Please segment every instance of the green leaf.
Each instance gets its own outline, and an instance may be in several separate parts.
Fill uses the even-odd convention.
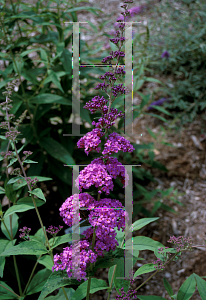
[[[90,116],[89,111],[83,108],[83,104],[81,102],[80,104],[80,114],[82,119],[86,121],[91,125],[92,125],[92,122]]]
[[[0,188],[0,194],[5,194],[5,189],[1,187]]]
[[[38,240],[38,241],[44,245],[46,241],[46,239],[42,228],[40,228],[35,234],[32,238],[34,238]],[[44,225],[44,229],[45,231],[45,227]]]
[[[137,298],[140,300],[167,300],[167,299],[160,296],[155,296],[151,295],[147,296],[137,295]]]
[[[17,214],[14,213],[12,217],[12,230],[13,238],[14,238],[17,232],[18,228],[18,218],[19,218]],[[1,223],[1,229],[4,235],[10,240],[11,240],[11,239],[2,221]],[[6,217],[4,220],[4,222],[9,231],[10,232],[11,232],[10,227],[10,217]]]
[[[196,281],[194,275],[195,274],[191,274],[185,281],[181,286],[178,292],[177,296],[177,300],[189,300],[191,298],[195,291],[196,285]]]
[[[45,284],[48,278],[51,274],[51,270],[45,269],[43,269],[36,273],[32,280],[31,281],[26,292],[26,295],[30,295],[41,291]]]
[[[21,188],[22,187],[27,185],[27,183],[24,179],[24,181],[21,179],[22,182],[21,183],[17,183],[17,181],[13,186],[15,191],[16,190],[17,190]],[[39,182],[51,180],[53,179],[51,178],[39,176],[30,176],[31,179],[37,178]]]
[[[154,78],[147,77],[146,79],[145,77],[145,81],[152,82],[154,82],[162,84],[163,83],[159,80]]]
[[[8,286],[5,282],[1,281],[0,280],[0,284],[10,290],[12,292],[10,292],[2,287],[0,285],[0,298],[1,300],[12,299],[18,299],[17,294],[16,296],[12,288]]]
[[[31,159],[28,159],[23,162],[25,163],[29,163],[27,164],[34,163],[38,163],[38,162],[30,160]]]
[[[19,176],[12,178],[7,182],[7,185],[14,183],[19,180],[23,180],[27,181],[23,178],[25,177]]]
[[[174,294],[173,290],[171,286],[165,277],[163,279],[164,286],[168,293],[171,298],[172,294],[173,296]]]
[[[146,94],[148,95],[144,95],[143,94],[142,99],[140,106],[140,110],[146,105],[148,104],[150,98],[150,94]]]
[[[9,165],[8,164],[7,168],[11,166],[11,165],[17,161],[17,158],[13,158],[12,160],[11,158]]]
[[[8,79],[6,80],[2,80],[0,83],[0,89],[5,86],[8,85],[6,84],[12,80],[13,79]]]
[[[129,231],[130,232],[132,232],[140,229],[150,223],[155,221],[159,219],[159,217],[155,217],[157,218],[144,218],[136,221],[130,226]]]
[[[13,204],[16,200],[16,194],[14,190],[14,187],[12,185],[9,185],[5,186],[5,191],[6,195],[11,202],[12,200]]]
[[[31,101],[30,99],[30,103],[39,104],[47,104],[54,103],[66,105],[72,105],[72,103],[71,99],[67,99],[67,98],[54,94],[45,93],[40,95],[35,96]]]
[[[206,281],[201,278],[201,277],[194,273],[194,275],[197,285],[198,291],[200,295],[202,300],[206,300]]]
[[[136,250],[150,250],[154,252],[155,250],[155,249],[164,247],[164,245],[159,242],[155,241],[148,237],[142,236],[137,236],[132,238],[133,240],[133,249]],[[132,248],[127,245],[131,242],[131,239],[128,239],[125,244],[128,247],[125,249],[129,249]]]
[[[68,49],[64,49],[60,58],[60,60],[62,63],[64,70],[69,74],[71,73],[72,69],[72,55],[71,51],[70,53]]]
[[[19,212],[23,212],[34,208],[34,205],[33,207],[29,205],[24,204],[20,204],[18,205],[14,205],[8,209],[7,210],[4,215],[4,218],[15,213]]]
[[[64,93],[64,90],[63,90],[59,81],[59,79],[57,75],[54,71],[50,70],[48,70],[48,75],[49,75],[44,82],[44,84],[48,83],[49,82],[53,82],[62,93]]]
[[[139,79],[141,80],[136,80],[134,88],[134,91],[137,91],[141,88],[145,81],[144,79]]]
[[[144,265],[137,270],[134,275],[134,279],[135,278],[140,275],[151,272],[156,271],[155,266],[154,268],[154,264],[146,264]]]
[[[4,252],[0,254],[0,256],[11,255],[39,255],[47,253],[47,250],[45,246],[41,243],[37,241],[26,241],[10,248]]]
[[[68,243],[72,241],[72,234],[68,233],[70,234],[66,234],[62,236],[57,236],[55,239],[54,245],[50,248],[52,249],[58,246],[59,245],[66,243]],[[54,244],[53,243],[53,239],[52,237],[49,241],[50,245]],[[73,239],[78,238],[78,235],[73,234]],[[79,235],[81,239],[83,237],[84,237],[83,235]]]
[[[35,121],[39,120],[40,118],[52,108],[53,104],[49,104],[45,105],[39,105],[37,109],[37,112],[35,116]],[[43,130],[44,131],[40,133],[40,136],[44,134],[43,133],[46,129],[47,134],[51,129],[52,128],[47,128]]]
[[[41,48],[40,50],[40,54],[42,62],[47,66],[48,62],[48,58],[47,54],[45,50]]]
[[[22,57],[23,57],[35,51],[40,50],[40,48],[34,48],[32,49],[31,49],[24,51],[19,55]]]
[[[51,156],[62,162],[66,164],[73,165],[75,164],[75,162],[68,151],[58,142],[56,141],[52,138],[48,137],[40,140],[40,146],[46,150]]]
[[[41,189],[39,188],[37,188],[32,191],[28,191],[29,193],[35,195],[40,199],[44,200],[46,203],[46,199]]]
[[[22,57],[21,56],[17,56],[15,60],[15,64],[13,61],[13,67],[15,72],[19,74],[21,74],[22,68],[23,70],[24,62],[24,61]]]
[[[100,290],[107,289],[109,288],[104,280],[93,278],[91,279],[90,294],[92,294]],[[77,300],[75,299],[81,300],[85,298],[87,293],[87,290],[88,280],[79,285],[78,287],[73,295],[72,299],[70,300]],[[38,300],[40,300],[39,298]]]
[[[164,122],[168,123],[168,120],[167,120],[163,117],[153,113],[145,113],[145,115],[149,115],[157,118],[163,121]]]
[[[62,163],[56,160],[52,159],[51,162],[50,168],[53,174],[57,177],[62,181],[67,184],[72,185],[72,173],[69,167],[64,166]]]
[[[65,296],[62,289],[61,288],[56,296],[50,296],[44,299],[49,300],[65,300]],[[75,292],[76,291],[72,288],[64,288],[67,295],[68,299],[71,299],[72,297]]]
[[[15,245],[16,240],[10,241],[4,239],[0,239],[0,253],[4,252],[7,248],[8,249],[13,246],[13,242]],[[3,277],[3,273],[6,259],[4,259],[6,258],[2,256],[1,258],[0,256],[0,275],[1,279]]]
[[[167,205],[163,203],[162,202],[161,208],[167,211],[177,214],[177,213],[174,209]]]
[[[24,204],[29,205],[34,208],[34,206],[33,201],[31,197],[25,197],[20,199],[19,199],[16,204],[18,205],[20,204]],[[41,206],[46,203],[44,202],[46,201],[43,201],[39,199],[35,198],[35,202],[37,207]]]
[[[89,7],[85,6],[81,6],[83,7],[79,7],[68,9],[70,10],[65,11],[66,13],[71,12],[79,11],[80,10],[84,10],[89,11],[93,13],[98,16],[98,14],[96,12],[98,9],[101,13],[102,11],[101,9],[97,7],[95,7],[87,6]]]
[[[123,257],[119,259],[117,265],[116,264],[116,269],[114,277],[114,285],[117,292],[119,293],[119,289],[123,287],[124,287],[124,292],[128,293],[126,292],[129,290],[130,282],[129,280],[125,279],[125,273],[124,275],[125,270],[125,266],[124,257]],[[121,278],[122,276],[122,280]]]
[[[30,70],[24,70],[26,69],[22,70],[22,74],[21,75],[28,81],[35,85],[39,85],[39,83],[35,76]],[[20,104],[22,103],[21,101]]]
[[[52,268],[54,264],[52,259],[50,255],[45,255],[39,259],[38,262],[39,263],[45,266],[48,270],[52,270]]]
[[[47,295],[51,293],[55,290],[63,286],[75,284],[77,284],[77,280],[71,279],[69,279],[67,274],[66,272],[58,271],[54,271],[50,276],[42,289],[42,291],[38,299],[36,300],[43,300]],[[65,277],[63,277],[63,274],[65,274]],[[79,298],[78,300],[80,300]]]
[[[150,128],[146,126],[147,129],[150,135],[155,139],[157,139],[157,137]]]
[[[167,110],[162,107],[156,105],[152,105],[152,107],[160,111],[161,112],[162,112],[170,116],[172,116],[172,114],[167,111]]]

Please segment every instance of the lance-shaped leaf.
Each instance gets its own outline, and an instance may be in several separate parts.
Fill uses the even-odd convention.
[[[39,259],[38,262],[39,263],[45,266],[48,270],[52,270],[52,268],[54,264],[52,259],[50,255],[45,255]]]
[[[155,266],[154,268],[154,264],[146,264],[144,265],[137,270],[134,275],[134,279],[135,278],[140,275],[151,272],[156,271]]]
[[[0,256],[15,255],[39,255],[44,254],[48,252],[45,246],[41,243],[37,241],[26,241],[21,243],[16,246],[14,246],[5,251],[0,254]]]
[[[155,221],[160,218],[158,217],[154,218],[143,218],[134,222],[129,228],[129,230],[130,232],[138,230],[150,223]]]
[[[5,282],[1,281],[0,282],[1,286],[0,287],[0,298],[1,300],[12,299],[18,299],[18,295],[14,292],[12,288],[8,286]],[[3,286],[5,287],[8,289],[5,289],[2,287]]]
[[[194,275],[195,274],[191,274],[185,281],[181,286],[177,294],[177,300],[189,300],[192,296],[194,294],[196,286],[196,281]]]
[[[41,139],[40,142],[41,147],[45,149],[51,156],[62,162],[66,164],[74,165],[75,163],[69,152],[68,152],[66,148],[63,147],[60,143],[49,137],[47,138]]]
[[[47,281],[42,289],[41,293],[38,299],[38,300],[42,300],[45,299],[46,296],[51,293],[55,290],[61,287],[68,285],[76,285],[80,283],[77,280],[68,278],[68,276],[66,272],[59,271],[55,271],[55,272],[51,274]],[[80,300],[79,297],[78,300]]]
[[[133,238],[133,249],[136,250],[148,250],[155,251],[155,249],[164,247],[164,245],[159,242],[155,241],[152,239],[148,237],[142,236],[137,236]],[[125,245],[126,249],[130,250],[132,249],[131,246],[129,246],[131,239],[130,239],[126,241]]]
[[[62,236],[58,236],[55,238],[54,245],[53,242],[53,238],[50,239],[49,242],[51,246],[51,250],[52,249],[56,247],[61,244],[68,243],[72,241],[72,234],[66,234]],[[73,239],[76,239],[74,238],[78,239],[78,235],[77,234],[73,234]],[[84,237],[83,235],[79,235],[80,239]]]
[[[10,219],[11,218],[7,217],[5,218],[4,219],[4,223],[2,221],[1,224],[1,229],[4,235],[10,240],[11,240],[11,238],[6,229],[7,226],[7,230],[8,228],[10,233],[11,232],[10,225]],[[18,218],[19,218],[17,214],[15,212],[12,217],[12,232],[13,238],[14,238],[17,232],[18,228]],[[6,227],[5,228],[4,224],[5,222]]]
[[[198,291],[200,295],[202,300],[206,300],[206,281],[201,278],[201,277],[194,273],[195,279],[197,283],[197,285]]]
[[[35,195],[40,199],[44,200],[46,203],[46,198],[45,198],[43,193],[41,189],[39,188],[34,189],[33,191],[29,191],[29,193]]]
[[[21,204],[19,205],[14,205],[8,209],[7,210],[4,215],[4,217],[6,217],[15,213],[19,212],[23,212],[34,208],[34,206],[32,207],[31,205]]]
[[[90,294],[92,294],[100,290],[107,289],[109,288],[104,280],[93,278],[91,279]],[[81,300],[85,298],[87,293],[87,290],[88,280],[79,285],[78,287],[73,295],[72,299],[70,300],[77,300],[75,299]],[[40,300],[39,298],[38,300]]]
[[[26,292],[27,295],[30,295],[41,291],[45,284],[48,278],[51,274],[51,270],[45,269],[43,269],[36,273],[32,280],[31,281]]]

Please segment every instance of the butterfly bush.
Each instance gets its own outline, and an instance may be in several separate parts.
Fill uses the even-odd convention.
[[[114,185],[113,180],[119,178],[125,188],[128,184],[129,177],[124,168],[117,158],[110,156],[120,151],[125,152],[134,152],[134,148],[129,141],[115,132],[108,134],[108,130],[114,125],[117,118],[124,118],[124,113],[116,109],[111,107],[112,103],[118,95],[123,95],[129,92],[122,83],[117,83],[125,74],[124,68],[118,66],[119,61],[125,57],[125,53],[121,49],[125,41],[123,34],[126,23],[119,23],[119,30],[116,31],[115,38],[109,40],[118,47],[118,51],[112,51],[109,56],[103,58],[102,63],[109,64],[112,70],[99,77],[104,82],[99,84],[94,88],[102,90],[107,94],[108,99],[96,95],[91,101],[87,102],[84,108],[89,110],[92,114],[99,111],[102,115],[97,122],[93,121],[92,124],[95,128],[90,132],[81,137],[77,143],[77,147],[83,149],[88,156],[91,151],[95,151],[102,154],[100,157],[95,159],[79,173],[75,183],[80,192],[67,198],[60,208],[60,215],[68,226],[75,224],[82,220],[79,216],[74,219],[75,212],[78,210],[87,210],[88,214],[88,222],[92,226],[83,232],[84,238],[78,242],[69,247],[64,248],[62,253],[54,255],[54,265],[51,271],[66,270],[68,277],[72,277],[72,269],[74,271],[77,281],[86,280],[86,271],[89,263],[95,263],[98,257],[104,257],[105,252],[114,251],[119,244],[116,238],[115,226],[123,232],[125,229],[125,220],[129,220],[128,215],[120,201],[116,199],[106,198],[105,196],[99,197],[104,193],[108,195],[113,191]],[[77,266],[75,261],[72,266],[72,247],[76,248],[78,245],[80,248],[80,270],[76,272]],[[89,194],[91,193],[84,191],[92,187],[98,189],[97,194],[97,200]],[[131,14],[127,9],[127,4],[121,6],[125,9],[124,16]],[[114,70],[111,65],[113,60],[117,61]],[[127,3],[132,3],[132,1],[124,1]],[[92,242],[95,236],[95,243]]]

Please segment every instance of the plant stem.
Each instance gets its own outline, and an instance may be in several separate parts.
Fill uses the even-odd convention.
[[[68,298],[64,287],[61,287],[63,291],[64,295],[66,299],[66,300],[70,300]]]
[[[115,273],[116,271],[117,265],[115,265],[114,268],[112,275],[112,276],[109,289],[108,292],[108,296],[107,300],[111,299],[110,298],[110,295],[111,291],[114,278]],[[121,249],[124,243],[124,240],[125,236],[124,234],[123,239],[120,247]]]
[[[19,298],[22,297],[11,290],[1,284],[0,283],[0,287],[1,287],[7,290],[11,293],[15,295]]]
[[[156,270],[155,273],[154,273],[147,279],[139,286],[134,290],[137,291],[139,289],[147,282],[155,275],[162,270]],[[179,253],[180,252],[177,253],[168,260],[164,265],[165,266],[175,258]]]
[[[89,295],[91,283],[91,276],[89,276],[87,288],[87,291],[86,300],[89,300]],[[92,245],[92,251],[94,251],[94,247],[96,235],[96,230],[97,226],[95,226],[93,234]],[[91,268],[92,267],[92,263],[90,263]],[[98,197],[98,199],[100,195],[99,193]]]
[[[16,276],[17,277],[17,281],[19,289],[19,292],[22,297],[22,291],[20,279],[18,269],[15,255],[13,255],[14,264]],[[1,220],[3,223],[9,236],[11,240],[12,242],[13,240],[13,238],[10,233],[4,221],[5,220]],[[11,226],[11,230],[12,232],[12,228]]]
[[[22,296],[22,291],[20,279],[18,269],[15,255],[13,255],[14,264],[15,270],[16,275],[19,289],[20,296]]]
[[[32,271],[28,281],[25,288],[23,292],[23,296],[27,290],[28,287],[33,275],[36,268],[38,264],[38,260],[41,258],[42,254],[41,254],[35,264]]]

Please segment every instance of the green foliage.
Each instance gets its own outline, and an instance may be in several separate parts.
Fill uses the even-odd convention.
[[[153,13],[152,23],[150,23],[150,27],[153,33],[150,37],[150,41],[148,45],[148,52],[149,54],[147,67],[149,74],[155,77],[160,76],[165,77],[169,77],[163,87],[158,88],[157,92],[161,92],[165,96],[170,98],[170,101],[164,103],[164,107],[172,112],[175,117],[180,118],[182,124],[192,121],[198,113],[204,112],[206,107],[205,71],[206,47],[206,29],[205,25],[206,19],[206,8],[205,1],[201,0],[195,0],[193,1],[181,1],[176,4],[169,1],[162,2],[154,6]],[[169,58],[160,58],[164,50],[169,52]]]
[[[40,1],[37,3],[30,4],[18,2],[11,5],[1,5],[1,26],[3,29],[0,35],[2,40],[0,57],[4,64],[4,69],[0,71],[2,79],[0,86],[0,100],[5,102],[5,96],[2,94],[5,90],[6,84],[11,81],[17,76],[20,80],[20,84],[17,90],[12,94],[13,106],[10,112],[14,114],[17,118],[27,109],[28,116],[18,130],[22,133],[20,140],[25,139],[23,146],[24,150],[28,150],[33,152],[30,160],[24,162],[31,165],[27,176],[34,174],[54,178],[58,186],[63,186],[60,190],[63,198],[68,194],[72,184],[70,180],[65,183],[66,179],[70,178],[71,172],[69,168],[63,167],[64,164],[73,164],[78,163],[79,157],[79,150],[74,151],[79,137],[75,136],[66,137],[62,138],[62,134],[72,133],[72,124],[68,122],[72,114],[72,24],[67,24],[63,22],[77,22],[77,11],[89,11],[97,16],[101,10],[96,7],[83,6],[76,3],[78,7],[74,7],[74,4],[59,0],[56,4],[56,12],[50,8],[51,1],[46,6]],[[81,106],[88,101],[88,97],[93,97],[88,90],[87,84],[81,82],[82,101]],[[91,124],[91,120],[88,112],[81,114],[83,121],[83,126],[80,127],[84,135],[88,131],[85,127],[85,120]],[[94,79],[91,75],[82,70],[79,80],[86,79]],[[8,145],[8,140],[4,139],[1,145],[1,151],[5,151]],[[80,44],[81,58],[84,62],[85,52],[83,49],[85,42]],[[59,177],[56,172],[56,168],[64,170]],[[15,158],[11,164],[15,168],[18,163]],[[89,58],[87,54],[87,63],[91,63],[92,51]],[[12,200],[10,188],[8,185],[6,193],[10,193],[10,200]],[[32,164],[32,159],[40,162],[36,166]],[[4,129],[0,129],[0,133],[3,137]],[[5,116],[5,111],[0,110]],[[102,74],[102,70],[96,71]],[[5,121],[1,115],[1,121]],[[64,4],[64,8],[62,8],[61,4]]]

